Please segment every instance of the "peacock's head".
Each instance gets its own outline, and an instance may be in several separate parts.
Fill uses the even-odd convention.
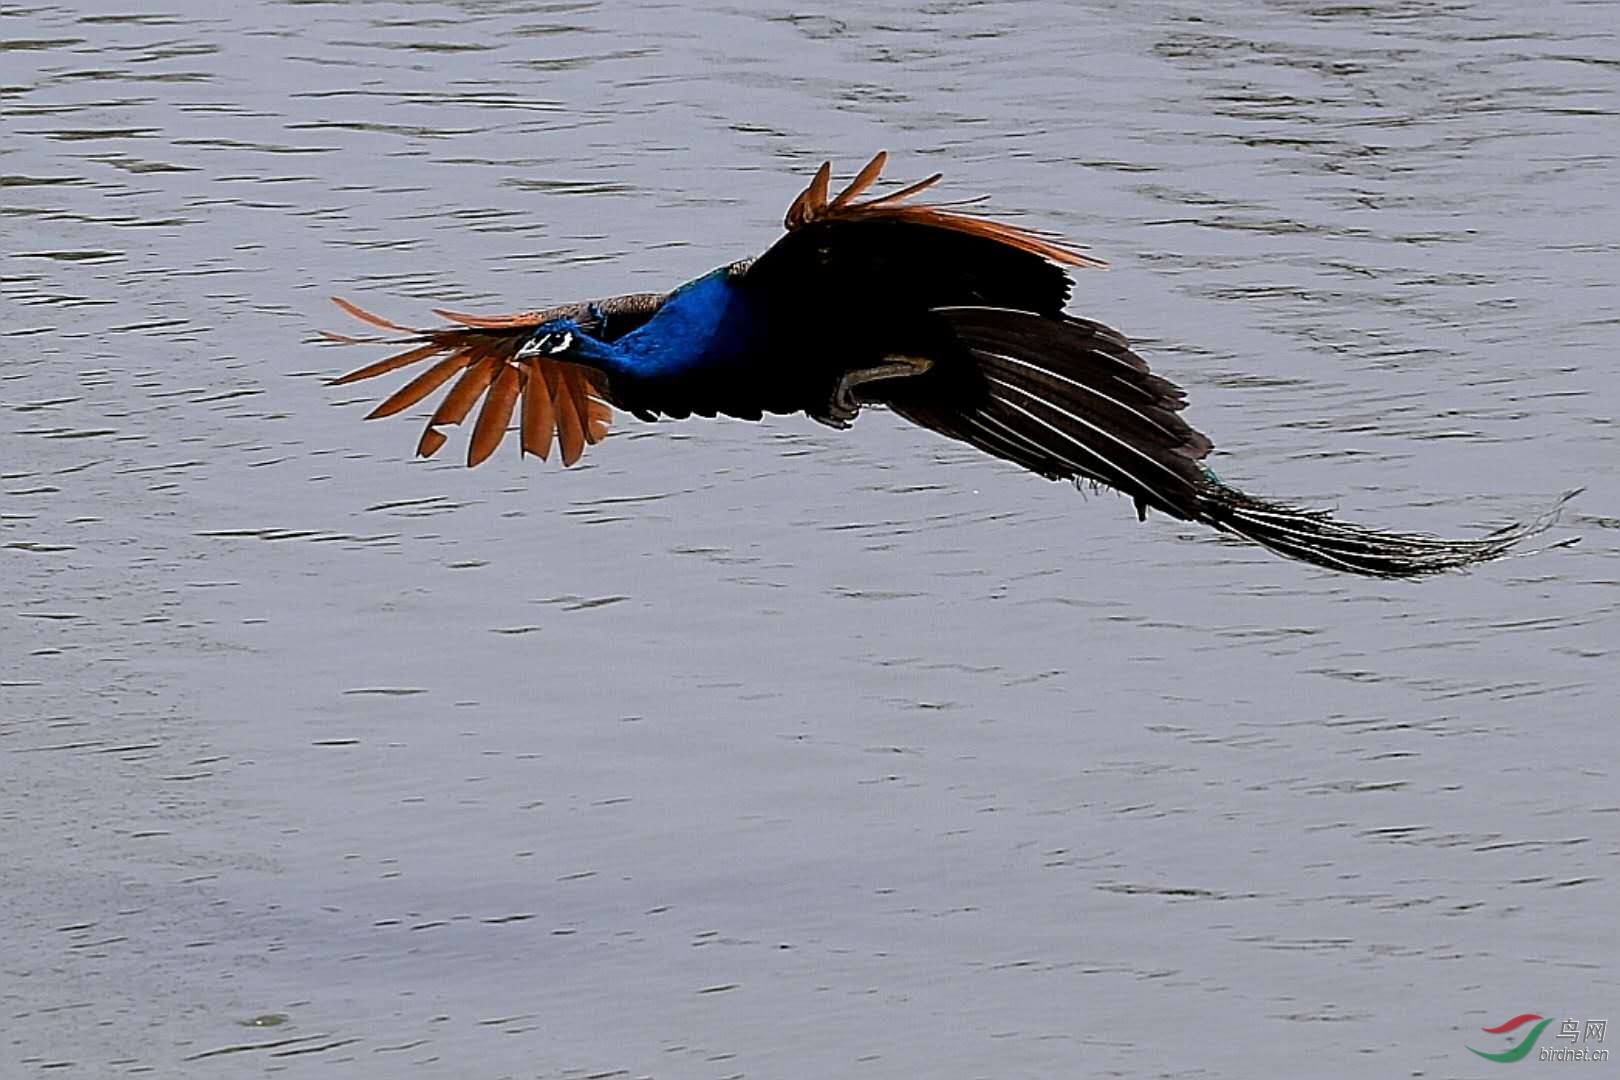
[[[521,345],[516,355],[518,359],[540,356],[568,359],[579,353],[583,334],[576,322],[568,318],[559,318],[546,321],[535,327],[529,338]]]

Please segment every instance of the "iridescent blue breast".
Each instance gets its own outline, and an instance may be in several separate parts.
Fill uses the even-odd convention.
[[[763,314],[723,267],[681,287],[662,305],[654,317],[616,343],[624,358],[625,369],[635,377],[659,381],[733,372],[755,356],[765,337]]]

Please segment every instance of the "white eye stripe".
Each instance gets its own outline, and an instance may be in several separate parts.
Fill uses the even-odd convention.
[[[574,335],[568,330],[546,332],[530,339],[517,353],[517,358],[539,355],[557,355],[567,352],[574,343]]]

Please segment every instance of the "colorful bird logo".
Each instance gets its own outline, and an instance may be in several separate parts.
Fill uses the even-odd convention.
[[[1536,1021],[1535,1025],[1517,1046],[1501,1053],[1487,1053],[1467,1046],[1475,1054],[1488,1060],[1504,1063],[1515,1062],[1528,1055],[1542,1032],[1552,1020],[1535,1014],[1526,1013],[1517,1016],[1497,1026],[1481,1029],[1487,1033],[1498,1034],[1510,1032],[1529,1022]]]

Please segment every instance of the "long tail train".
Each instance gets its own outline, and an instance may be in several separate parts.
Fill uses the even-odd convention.
[[[1285,556],[1331,569],[1384,578],[1416,578],[1503,558],[1523,541],[1549,529],[1557,522],[1563,506],[1580,492],[1578,488],[1562,495],[1552,508],[1531,521],[1514,523],[1477,538],[1455,539],[1369,528],[1338,520],[1328,511],[1304,508],[1252,496],[1212,479],[1206,505],[1209,516],[1202,519],[1222,530],[1243,537]],[[1573,537],[1553,546],[1566,546],[1575,542]]]
[[[1199,522],[1258,544],[1287,557],[1331,569],[1382,578],[1417,578],[1502,558],[1525,539],[1551,528],[1572,491],[1541,517],[1467,540],[1368,528],[1336,519],[1331,513],[1252,496],[1224,483],[1202,463],[1214,445],[1180,416],[1186,398],[1178,387],[1151,372],[1122,335],[1101,324],[1071,317],[1055,319],[1003,308],[956,307],[936,309],[974,360],[983,384],[978,398],[965,403],[959,387],[893,384],[885,401],[907,418],[1051,478],[1099,483],[1129,494],[1143,518],[1150,507],[1179,519]]]

